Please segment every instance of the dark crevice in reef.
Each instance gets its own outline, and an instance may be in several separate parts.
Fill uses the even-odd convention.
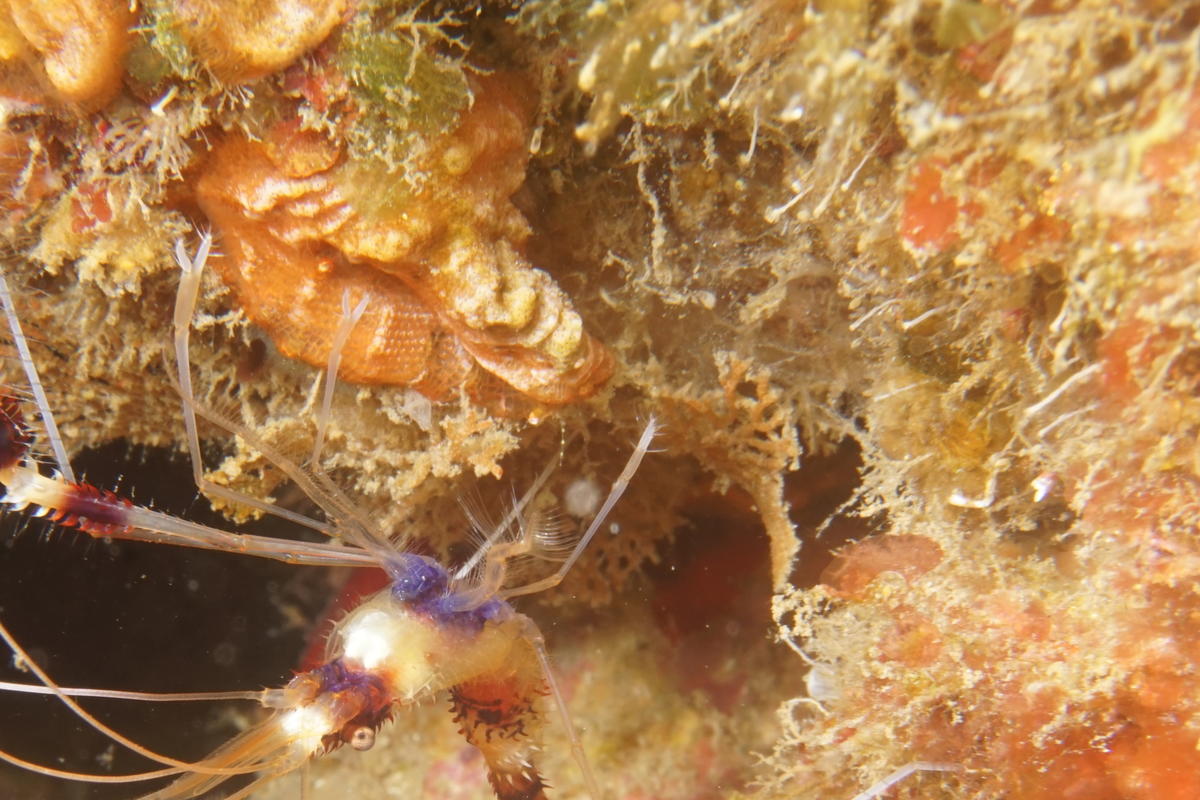
[[[166,692],[249,690],[286,683],[296,665],[307,633],[330,591],[328,569],[298,567],[242,556],[146,543],[103,541],[17,513],[0,516],[0,617],[59,685]],[[73,466],[90,483],[192,521],[247,533],[295,537],[295,526],[269,519],[236,528],[218,516],[196,492],[187,457],[164,449],[132,448],[121,441],[83,454]],[[89,773],[116,774],[152,769],[153,765],[108,742],[70,714],[56,699],[0,693],[0,718],[5,719],[0,747],[42,764]],[[204,757],[261,712],[251,703],[141,703],[89,699],[84,705],[125,735],[163,754],[187,760]],[[24,773],[0,773],[0,796],[29,798],[126,798],[149,790],[154,784],[99,786],[52,781]],[[1,679],[33,683],[36,677],[13,668],[5,656]]]

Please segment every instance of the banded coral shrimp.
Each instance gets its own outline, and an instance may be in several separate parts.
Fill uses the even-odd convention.
[[[262,784],[304,765],[312,756],[344,745],[369,750],[379,727],[403,708],[443,692],[449,693],[455,717],[469,743],[482,753],[493,789],[500,799],[545,797],[547,787],[536,763],[545,697],[556,708],[590,795],[601,795],[551,670],[544,640],[535,623],[508,603],[513,598],[551,588],[563,579],[623,493],[655,436],[656,425],[651,419],[609,493],[582,535],[563,535],[531,510],[530,502],[550,472],[549,466],[501,522],[484,535],[474,556],[452,572],[431,558],[398,549],[321,469],[319,457],[337,365],[337,347],[324,374],[326,393],[310,463],[301,465],[262,442],[250,430],[203,407],[193,396],[187,342],[201,274],[212,241],[206,235],[193,258],[180,245],[175,253],[183,272],[174,316],[176,360],[189,450],[197,483],[211,493],[330,535],[332,541],[308,543],[225,531],[138,506],[113,493],[74,480],[36,374],[7,287],[0,292],[31,390],[26,400],[7,394],[0,405],[0,481],[7,487],[3,502],[15,508],[31,507],[60,526],[108,539],[145,541],[250,555],[298,565],[382,567],[390,579],[389,587],[367,599],[340,622],[326,647],[324,663],[275,690],[182,695],[191,701],[217,697],[253,700],[272,710],[270,716],[199,761],[178,760],[139,746],[86,711],[74,696],[154,701],[174,699],[145,692],[63,690],[1,623],[0,636],[38,682],[23,691],[53,695],[89,726],[160,766],[137,773],[116,775],[59,769],[0,751],[1,760],[43,775],[79,782],[124,783],[168,778],[171,783],[146,796],[156,798],[196,797],[219,789],[232,776],[254,776],[227,797],[247,797]],[[197,415],[256,446],[325,512],[325,522],[205,482],[201,470]],[[39,470],[25,407],[35,408],[53,452],[54,473]],[[340,331],[348,333],[365,306],[345,303]],[[542,564],[541,575],[519,567]]]

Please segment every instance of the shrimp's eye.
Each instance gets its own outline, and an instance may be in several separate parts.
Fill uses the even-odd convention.
[[[358,751],[366,751],[371,749],[375,742],[375,733],[374,729],[368,726],[360,726],[352,732],[349,742],[352,748]]]

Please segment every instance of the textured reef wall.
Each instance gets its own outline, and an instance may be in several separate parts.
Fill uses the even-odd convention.
[[[956,771],[914,774],[890,792],[897,798],[1190,798],[1200,794],[1195,636],[1200,362],[1197,283],[1200,12],[1194,4],[1013,1],[537,0],[464,14],[443,3],[321,2],[246,4],[221,0],[29,2],[0,5],[0,237],[68,442],[76,450],[115,440],[178,446],[181,427],[167,365],[176,239],[211,226],[220,252],[206,286],[193,355],[203,400],[289,454],[311,447],[318,367],[325,363],[344,298],[371,300],[349,346],[329,432],[328,467],[400,539],[445,555],[462,553],[460,498],[487,474],[520,487],[561,454],[553,495],[606,483],[649,412],[665,421],[662,450],[643,467],[615,519],[621,534],[600,537],[539,617],[577,680],[579,714],[600,774],[620,797],[847,798],[909,762],[955,764]],[[467,757],[417,719],[395,736],[406,756],[358,768],[384,796],[441,795]],[[287,491],[259,453],[218,437],[215,479],[252,492]],[[670,715],[679,725],[661,736],[620,714]],[[565,798],[577,791],[565,755],[550,769]],[[714,584],[750,583],[749,598]],[[716,619],[734,632],[709,642]]]

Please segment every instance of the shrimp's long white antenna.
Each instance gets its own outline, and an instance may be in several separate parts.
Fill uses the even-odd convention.
[[[74,474],[69,462],[56,424],[25,337],[4,275],[0,272],[0,298],[24,372],[40,412],[48,440],[55,458],[58,471],[69,482],[75,482]]]
[[[174,771],[146,773],[154,778],[179,771],[192,772],[207,775],[238,775],[259,770],[271,763],[227,768],[206,766],[203,762],[193,763],[167,757],[149,749],[126,737],[104,723],[83,708],[70,696],[62,691],[58,686],[17,641],[4,624],[0,621],[0,638],[5,642],[15,655],[67,708],[93,728],[119,744],[152,761],[174,768]],[[138,780],[149,778],[139,776]]]
[[[532,583],[504,590],[498,593],[502,599],[543,591],[559,584],[582,553],[601,526],[630,483],[658,430],[657,420],[651,415],[635,448],[625,466],[593,520],[571,553],[554,574]]]
[[[165,768],[141,773],[117,775],[103,775],[80,773],[49,767],[17,757],[0,749],[0,760],[21,769],[48,777],[80,782],[103,784],[114,784],[153,780],[180,774],[186,771],[178,768]]]
[[[29,694],[58,696],[60,694],[72,697],[87,697],[152,702],[187,702],[236,701],[240,700],[262,702],[268,695],[268,690],[247,691],[209,692],[178,692],[170,693],[63,687],[51,688],[45,685],[0,681],[0,691]]]
[[[333,396],[343,351],[354,328],[364,314],[368,304],[369,296],[364,296],[355,307],[351,310],[349,289],[342,296],[342,315],[334,335],[328,362],[324,375],[324,389],[321,407],[316,420],[316,432],[310,462],[311,469],[320,472],[319,461],[324,442],[326,428],[330,417]]]

